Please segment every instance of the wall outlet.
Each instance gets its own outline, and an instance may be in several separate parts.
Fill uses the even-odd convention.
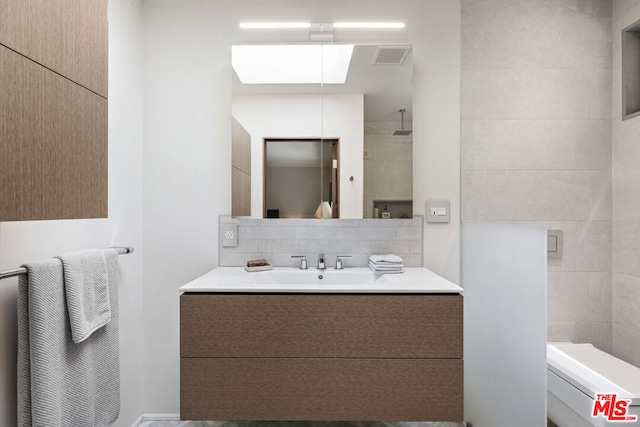
[[[222,226],[222,247],[237,247],[238,243],[237,234],[238,236],[237,227],[237,223],[224,223]]]

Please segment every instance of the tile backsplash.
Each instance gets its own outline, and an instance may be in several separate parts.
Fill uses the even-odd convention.
[[[351,255],[344,262],[345,267],[364,267],[368,265],[368,257],[372,254],[394,253],[402,257],[406,267],[423,267],[423,216],[415,216],[411,219],[261,219],[239,217],[233,218],[228,215],[219,215],[219,266],[244,266],[247,260],[266,258],[273,266],[292,267],[298,266],[301,261],[290,257],[294,255],[306,255],[309,267],[316,267],[318,253],[324,253],[328,267],[335,267],[336,255]],[[238,247],[222,247],[222,224],[229,222],[238,223]]]

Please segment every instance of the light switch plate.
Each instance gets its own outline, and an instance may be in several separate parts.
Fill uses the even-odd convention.
[[[450,202],[447,200],[426,200],[426,223],[450,223]]]
[[[224,247],[237,247],[238,243],[238,228],[237,223],[223,223],[222,228],[222,236],[221,234],[223,244],[221,245]]]
[[[563,230],[547,230],[547,259],[558,259],[562,258],[562,252]]]

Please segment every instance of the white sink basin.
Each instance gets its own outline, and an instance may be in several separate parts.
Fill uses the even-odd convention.
[[[419,267],[405,267],[403,274],[378,274],[365,267],[349,267],[342,270],[329,269],[320,271],[314,268],[305,270],[289,267],[276,267],[271,271],[247,272],[241,267],[219,267],[182,286],[179,291],[188,293],[209,292],[232,293],[236,292],[247,293],[404,293],[463,293],[462,288],[427,269]]]
[[[289,285],[352,285],[389,284],[388,276],[385,275],[375,274],[371,271],[351,270],[347,269],[343,270],[322,270],[311,269],[307,270],[274,270],[252,273],[252,282],[258,284]]]

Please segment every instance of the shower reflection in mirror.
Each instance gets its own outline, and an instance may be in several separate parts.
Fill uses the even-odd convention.
[[[413,168],[412,86],[413,66],[410,46],[331,45],[327,46],[310,45],[317,53],[309,53],[309,58],[315,58],[323,72],[298,78],[295,83],[285,83],[291,68],[299,68],[305,45],[277,46],[276,50],[298,61],[285,66],[267,55],[267,65],[253,65],[252,82],[243,82],[247,73],[238,70],[238,63],[264,59],[265,55],[257,54],[266,46],[234,46],[232,61],[234,67],[232,107],[233,122],[232,139],[232,215],[259,218],[412,218]],[[319,83],[329,63],[339,63],[346,75],[332,77],[332,82]],[[251,54],[242,58],[235,54],[242,49]],[[276,81],[268,82],[267,70],[275,76]],[[295,55],[288,51],[292,47],[297,50]]]

